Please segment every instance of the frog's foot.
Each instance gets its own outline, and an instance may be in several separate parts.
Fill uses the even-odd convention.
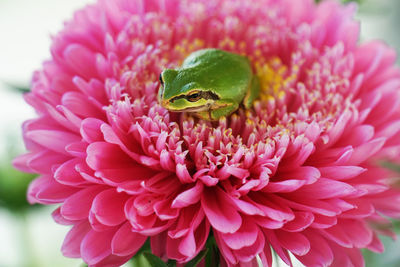
[[[238,109],[239,105],[239,104],[229,101],[221,101],[215,109],[213,109],[206,111],[198,112],[197,111],[196,116],[202,119],[210,121],[215,121],[219,120],[219,118],[228,116],[236,110]]]
[[[212,110],[210,110],[210,115],[212,120],[219,120],[219,118],[228,116],[232,113],[238,109],[239,105],[238,103],[230,102],[223,102],[225,103],[221,103],[221,105],[219,108]]]
[[[260,93],[260,83],[259,78],[255,75],[254,75],[252,80],[250,89],[248,91],[243,100],[243,105],[248,109],[252,107],[253,103],[258,97]]]
[[[211,116],[211,111],[201,111],[203,112],[198,112],[194,114],[197,117],[201,119],[211,121],[213,120]]]

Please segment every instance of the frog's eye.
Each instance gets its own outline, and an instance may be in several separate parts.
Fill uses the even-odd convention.
[[[186,97],[187,100],[191,102],[195,102],[198,101],[201,97],[201,93],[199,92],[195,92],[197,93],[193,93],[187,96]]]
[[[164,82],[162,78],[162,74],[160,74],[159,79],[159,80],[162,86],[163,84],[164,86]]]

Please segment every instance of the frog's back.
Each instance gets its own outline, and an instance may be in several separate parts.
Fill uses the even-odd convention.
[[[181,68],[187,68],[196,66],[200,64],[204,66],[205,65],[209,65],[215,67],[226,66],[227,64],[236,65],[239,67],[249,68],[249,64],[247,58],[238,54],[229,52],[222,50],[214,48],[209,48],[205,49],[202,49],[194,52],[189,55],[184,61]]]
[[[180,69],[191,73],[190,77],[201,84],[206,88],[210,90],[215,90],[220,92],[225,91],[233,96],[233,98],[239,98],[243,97],[251,82],[253,76],[251,66],[247,58],[238,54],[232,53],[217,49],[212,48],[199,50],[191,54],[186,58]]]

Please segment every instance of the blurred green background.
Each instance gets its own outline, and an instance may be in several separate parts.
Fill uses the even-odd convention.
[[[34,70],[40,68],[41,62],[49,57],[50,35],[55,33],[62,28],[63,21],[70,18],[74,10],[94,1],[93,0],[0,0],[0,115],[0,246],[0,267],[58,267],[83,266],[81,260],[64,258],[61,254],[60,248],[68,227],[57,225],[51,218],[50,214],[55,207],[31,206],[26,203],[25,193],[28,183],[35,175],[25,174],[14,170],[11,165],[11,160],[17,155],[23,153],[24,149],[21,134],[21,125],[24,120],[34,117],[34,112],[22,99],[22,93],[20,89],[28,88],[31,75]],[[361,0],[357,17],[361,22],[362,31],[360,40],[383,39],[400,52],[400,0]],[[367,266],[372,267],[384,266],[389,267],[400,267],[400,241],[395,242],[387,238],[381,238],[387,247],[384,254],[379,255],[369,252],[365,252]],[[397,231],[400,235],[400,223],[395,223]],[[280,261],[279,266],[285,265]],[[298,262],[295,266],[302,266]]]

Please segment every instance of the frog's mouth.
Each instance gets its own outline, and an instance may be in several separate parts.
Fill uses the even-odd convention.
[[[173,97],[169,99],[163,99],[164,89],[160,87],[159,96],[159,100],[161,105],[165,108],[170,111],[181,112],[200,112],[207,111],[211,110],[215,103],[215,101],[220,99],[218,95],[210,91],[206,91],[194,90],[189,93],[181,94]],[[193,99],[193,94],[195,94],[197,98]]]
[[[212,103],[208,103],[205,105],[194,107],[180,108],[175,108],[167,105],[163,106],[168,110],[178,112],[198,112],[207,111],[211,109]]]
[[[207,104],[202,106],[196,107],[189,107],[179,111],[183,112],[198,112],[207,111],[211,109],[211,103],[207,103]]]

